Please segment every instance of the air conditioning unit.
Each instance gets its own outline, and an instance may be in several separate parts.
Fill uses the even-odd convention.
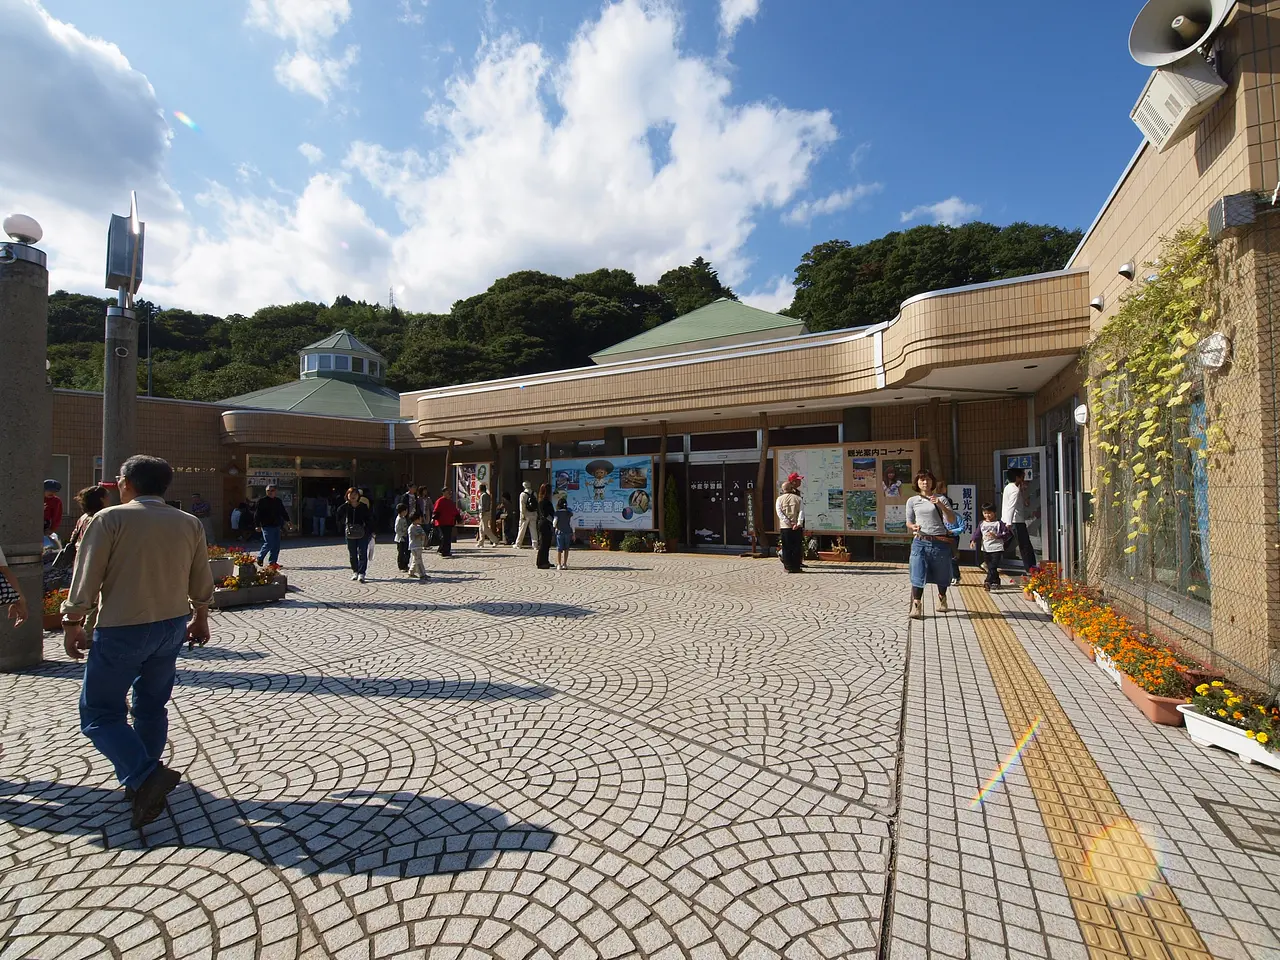
[[[1193,132],[1203,117],[1228,87],[1218,75],[1213,66],[1198,56],[1191,56],[1171,65],[1153,71],[1130,117],[1158,152],[1164,151]]]

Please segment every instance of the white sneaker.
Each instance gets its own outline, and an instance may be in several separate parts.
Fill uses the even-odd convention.
[[[362,574],[358,578],[360,583],[365,583],[366,581],[366,576]]]
[[[356,581],[360,578],[358,573],[353,573],[351,577],[351,581]]]

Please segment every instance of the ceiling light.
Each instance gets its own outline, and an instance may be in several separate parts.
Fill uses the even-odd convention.
[[[1016,386],[1011,386],[1006,388],[1007,391],[1018,391],[1020,388]]]
[[[1038,366],[1038,364],[1032,364],[1022,367],[1026,370],[1036,369]]]
[[[805,405],[803,404],[799,404],[801,405],[797,405],[797,409],[801,409],[805,408]]]
[[[896,396],[892,398],[895,400],[902,400],[906,398],[903,396]]]

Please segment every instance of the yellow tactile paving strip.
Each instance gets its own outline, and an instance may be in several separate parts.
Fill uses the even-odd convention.
[[[1146,960],[1208,960],[1212,957],[1171,887],[1163,879],[1156,856],[1139,831],[1126,817],[1122,806],[1048,684],[989,596],[980,587],[960,587],[1015,740],[1039,715],[1042,719],[1036,738],[1020,756],[1041,813],[1091,958],[1142,958]]]

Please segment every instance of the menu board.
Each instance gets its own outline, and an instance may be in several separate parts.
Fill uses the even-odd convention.
[[[457,526],[479,526],[480,484],[485,484],[492,497],[491,470],[491,463],[456,464],[454,499],[460,514]]]
[[[804,477],[801,488],[807,531],[853,535],[907,535],[905,509],[907,499],[914,494],[913,477],[921,462],[921,440],[850,444],[816,448],[783,447],[774,449],[777,490],[792,472]]]
[[[608,456],[591,459],[556,460],[551,463],[553,486],[552,500],[557,502],[562,496],[574,514],[572,523],[575,528],[614,530],[650,530],[654,528],[653,461],[651,457],[622,456]]]

